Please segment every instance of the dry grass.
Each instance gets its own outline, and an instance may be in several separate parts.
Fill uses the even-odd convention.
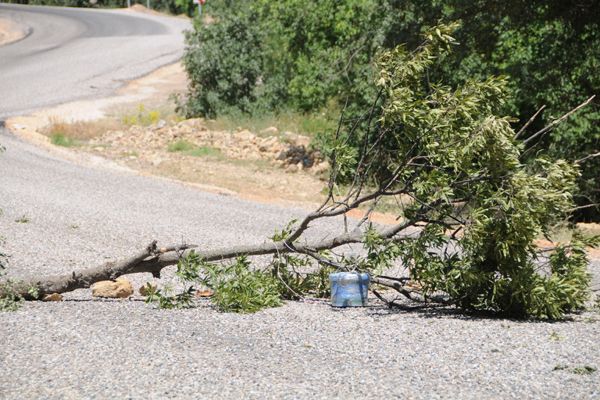
[[[585,235],[593,236],[596,235],[600,235],[600,223],[578,223],[577,226],[580,231]]]
[[[108,131],[115,130],[124,130],[133,125],[147,126],[158,123],[162,119],[169,121],[177,121],[182,119],[174,113],[173,106],[169,104],[158,107],[148,107],[141,103],[134,106],[130,106],[113,113],[107,117],[102,119],[90,121],[84,121],[66,122],[57,118],[50,118],[50,123],[44,130],[44,134],[50,138],[53,144],[65,147],[71,147],[102,136]]]
[[[61,141],[57,138],[63,138],[68,141],[75,142],[83,142],[102,136],[106,131],[119,129],[123,125],[118,121],[111,118],[94,121],[79,121],[70,123],[54,119],[50,123],[46,128],[44,133],[54,141]],[[60,143],[54,143],[60,145]]]

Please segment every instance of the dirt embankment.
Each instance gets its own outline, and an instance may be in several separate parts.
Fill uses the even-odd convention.
[[[15,42],[22,39],[27,36],[29,32],[29,28],[6,18],[0,17],[0,46]]]

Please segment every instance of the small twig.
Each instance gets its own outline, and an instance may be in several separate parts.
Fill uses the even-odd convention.
[[[600,157],[600,152],[596,152],[598,153],[591,154],[584,157],[575,161],[575,163],[579,164],[593,158]]]
[[[595,95],[593,95],[578,106],[568,112],[559,118],[550,123],[549,125],[534,134],[522,142],[526,145],[534,139],[542,135],[543,135],[549,131],[582,108],[588,105],[595,97]]]
[[[387,282],[377,277],[371,277],[371,282],[384,286],[391,288],[392,288],[410,300],[411,300],[415,301],[416,299],[412,296],[410,291],[406,290],[403,285],[398,282]]]
[[[288,285],[281,275],[279,265],[278,265],[276,269],[277,277],[286,288],[298,299],[304,299],[304,296],[303,296],[298,293]],[[278,250],[276,254],[276,255],[279,260],[279,263],[283,263],[281,254]]]
[[[522,133],[526,132],[525,131],[529,126],[545,108],[546,106],[547,105],[543,105],[525,124],[519,131],[515,134],[514,139],[518,139]]]
[[[568,210],[568,212],[572,212],[583,209],[592,208],[600,206],[600,203],[592,203],[594,204],[590,204],[582,206],[575,207]]]
[[[378,275],[374,277],[384,279],[401,282],[402,286],[403,285],[410,281],[412,279],[408,277],[394,277],[383,275]]]
[[[394,305],[394,301],[390,301],[386,299],[380,294],[377,290],[373,289],[372,292],[376,297],[384,303],[385,303],[387,307],[392,308]]]

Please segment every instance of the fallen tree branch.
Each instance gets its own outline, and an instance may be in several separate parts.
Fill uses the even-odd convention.
[[[183,251],[196,247],[192,245],[170,246],[163,248],[157,248],[157,241],[153,241],[143,250],[133,256],[117,261],[108,262],[96,267],[85,269],[79,272],[72,272],[71,274],[52,276],[40,279],[31,279],[23,281],[8,283],[0,283],[0,298],[8,293],[15,293],[29,300],[34,299],[30,291],[35,288],[39,298],[47,294],[69,292],[77,289],[90,287],[94,283],[105,280],[113,280],[120,276],[127,274],[134,273],[134,268],[149,257],[158,258],[162,255],[185,252]]]
[[[158,248],[155,240],[143,250],[133,256],[119,261],[106,263],[99,266],[64,275],[52,276],[44,278],[34,278],[8,284],[0,282],[0,297],[9,293],[17,294],[28,300],[35,299],[30,292],[33,288],[39,298],[47,294],[69,292],[77,289],[88,288],[96,282],[107,280],[113,280],[123,275],[139,273],[150,273],[155,277],[160,277],[161,270],[166,267],[177,264],[181,257],[185,257],[196,245],[169,246],[164,248]],[[253,256],[295,252],[303,254],[310,254],[320,250],[331,249],[347,244],[360,243],[363,239],[363,232],[358,230],[331,238],[308,243],[295,243],[290,246],[288,242],[284,241],[245,246],[239,246],[209,251],[203,251],[197,252],[204,260],[210,262],[226,260],[240,256]],[[380,235],[385,238],[391,238],[412,224],[409,221],[381,230]]]

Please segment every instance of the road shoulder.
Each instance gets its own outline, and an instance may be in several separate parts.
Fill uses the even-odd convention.
[[[28,27],[6,18],[0,16],[0,46],[7,45],[23,39],[28,35],[30,31]]]

